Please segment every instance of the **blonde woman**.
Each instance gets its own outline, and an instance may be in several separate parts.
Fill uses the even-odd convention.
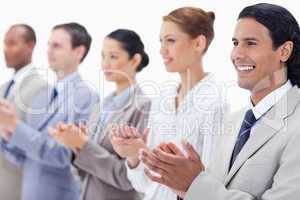
[[[214,37],[213,25],[215,17],[214,12],[206,12],[200,8],[188,7],[184,7],[175,10],[163,17],[163,22],[161,27],[160,36],[161,47],[160,52],[164,61],[167,71],[173,73],[177,73],[180,77],[180,83],[175,86],[167,86],[166,89],[161,91],[160,98],[153,101],[150,114],[149,125],[150,130],[149,135],[147,129],[143,134],[134,128],[126,126],[112,132],[111,140],[116,151],[122,156],[127,158],[127,167],[128,177],[137,190],[145,193],[144,200],[176,200],[176,195],[172,190],[167,187],[151,181],[144,173],[145,168],[138,158],[138,151],[142,148],[150,150],[161,144],[171,142],[181,146],[181,140],[187,141],[194,146],[206,166],[209,164],[212,151],[212,134],[217,134],[219,130],[222,117],[223,107],[222,99],[219,92],[219,88],[214,79],[213,75],[204,71],[203,58],[210,44]]]

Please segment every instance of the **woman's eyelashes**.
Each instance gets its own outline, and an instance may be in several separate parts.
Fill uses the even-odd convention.
[[[160,43],[174,43],[177,41],[173,38],[168,38],[164,39],[160,39]]]

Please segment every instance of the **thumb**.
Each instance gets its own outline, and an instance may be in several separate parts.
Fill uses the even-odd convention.
[[[192,161],[200,160],[200,157],[191,144],[186,141],[187,140],[182,140],[182,145],[187,154],[189,159],[194,160]]]

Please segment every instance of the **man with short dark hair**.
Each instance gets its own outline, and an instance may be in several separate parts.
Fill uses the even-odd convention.
[[[59,122],[80,124],[87,121],[93,106],[99,101],[98,95],[83,81],[78,72],[78,67],[88,53],[91,42],[91,38],[89,34],[82,25],[75,23],[69,23],[54,27],[50,36],[48,44],[48,52],[49,66],[57,74],[57,81],[54,88],[43,90],[34,98],[31,108],[31,112],[24,122],[16,115],[12,106],[5,101],[0,101],[0,125],[6,130],[1,133],[2,139],[2,145],[6,155],[14,157],[16,162],[23,166],[22,200],[74,200],[79,199],[80,191],[79,185],[71,171],[71,162],[72,152],[67,148],[59,144],[52,139],[48,132],[48,127],[54,127]]]
[[[5,35],[4,42],[4,52],[6,64],[8,68],[12,68],[14,70],[14,74],[11,80],[0,86],[0,98],[6,99],[8,101],[13,105],[20,119],[24,120],[27,114],[27,109],[30,105],[34,96],[42,89],[46,89],[47,83],[38,72],[37,68],[34,67],[32,63],[32,56],[36,41],[35,31],[29,25],[23,24],[15,24],[9,28]],[[0,152],[0,199],[20,200],[22,171],[20,167],[14,165],[4,157],[5,156]]]
[[[197,200],[201,199],[214,200],[280,200],[284,199],[293,200],[298,200],[300,195],[300,158],[298,154],[300,143],[300,95],[299,91],[300,81],[300,30],[297,21],[288,10],[280,6],[269,4],[257,4],[243,9],[239,15],[233,38],[233,46],[231,58],[238,75],[238,83],[240,87],[249,90],[251,94],[248,110],[235,114],[228,120],[233,126],[230,131],[220,136],[220,140],[217,146],[222,147],[211,168],[205,169],[199,157],[191,145],[184,143],[182,144],[188,155],[184,155],[174,144],[163,145],[151,152],[141,151],[141,160],[152,170],[162,175],[157,176],[146,170],[146,175],[151,179],[172,188],[182,197],[187,200]]]

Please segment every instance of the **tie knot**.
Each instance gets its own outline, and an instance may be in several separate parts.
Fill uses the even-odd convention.
[[[54,98],[57,97],[58,93],[57,89],[55,87],[53,90],[53,96]]]
[[[9,83],[9,85],[14,85],[15,81],[13,78]]]
[[[246,113],[244,118],[244,122],[250,127],[252,127],[257,120],[255,117],[253,112],[252,109],[249,109]]]
[[[58,96],[58,92],[56,88],[53,88],[52,94],[51,97],[50,103],[53,102],[54,99]]]

